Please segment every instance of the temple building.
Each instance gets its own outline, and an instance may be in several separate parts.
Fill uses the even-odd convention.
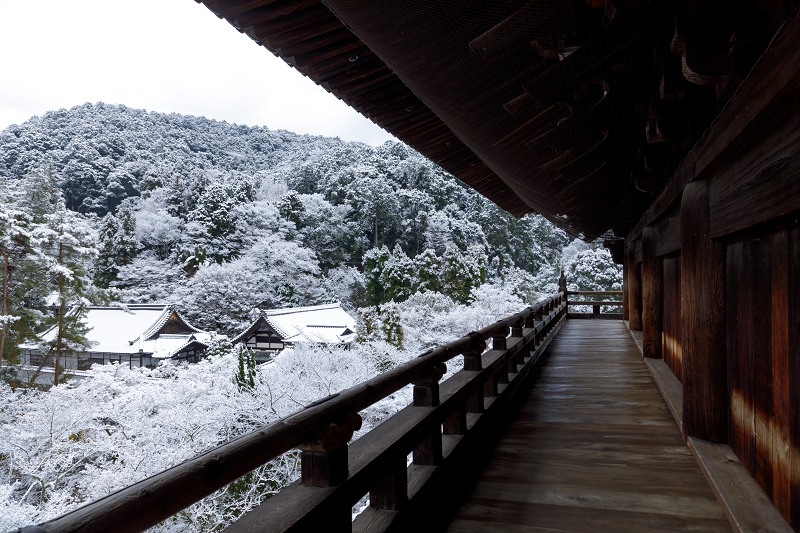
[[[89,328],[86,336],[91,346],[88,350],[63,357],[59,363],[62,368],[71,373],[89,370],[93,364],[119,363],[133,368],[142,367],[156,367],[161,360],[169,359],[193,362],[199,361],[200,355],[208,345],[211,334],[191,325],[178,311],[174,304],[128,304],[116,307],[89,307],[81,321]],[[55,355],[43,353],[34,343],[23,346],[23,370],[30,372],[40,369],[46,373],[55,366]],[[58,328],[54,325],[40,336],[41,343],[46,343],[55,340]]]
[[[232,340],[234,344],[242,343],[255,352],[257,361],[267,361],[272,354],[297,343],[311,343],[345,347],[349,347],[355,336],[355,320],[342,309],[339,303],[314,306],[271,310],[266,311],[246,329]]]

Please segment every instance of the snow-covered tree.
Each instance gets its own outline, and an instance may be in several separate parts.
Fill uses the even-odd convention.
[[[97,298],[98,294],[88,273],[90,263],[97,256],[97,249],[88,225],[78,214],[70,210],[61,201],[52,213],[45,215],[45,224],[34,229],[33,234],[39,243],[41,260],[46,271],[43,281],[49,282],[56,295],[57,315],[45,321],[57,330],[53,340],[40,346],[40,350],[55,358],[54,386],[59,383],[60,365],[65,356],[90,347],[86,337],[87,330],[81,319],[92,297]]]
[[[389,257],[384,264],[379,279],[380,284],[384,287],[386,299],[398,302],[405,300],[412,294],[417,282],[414,265],[413,261],[407,256],[397,242]]]

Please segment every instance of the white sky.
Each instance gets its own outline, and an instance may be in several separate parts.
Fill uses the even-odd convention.
[[[98,101],[154,111],[199,115],[235,123],[330,136],[377,145],[392,137],[276,57],[193,0],[0,0],[0,130],[48,111]]]

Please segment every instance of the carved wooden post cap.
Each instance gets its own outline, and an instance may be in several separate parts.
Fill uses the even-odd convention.
[[[445,363],[437,363],[430,368],[427,374],[412,382],[414,386],[413,393],[413,405],[420,407],[434,407],[439,405],[439,381],[447,371]]]
[[[494,334],[492,335],[493,341],[492,345],[493,349],[498,350],[502,350],[506,349],[506,339],[510,333],[510,329],[508,326],[504,326]]]
[[[330,453],[340,447],[347,444],[352,438],[354,432],[359,430],[362,426],[362,419],[360,415],[356,413],[350,413],[337,422],[328,424],[319,430],[315,436],[297,447],[303,451],[308,451]]]

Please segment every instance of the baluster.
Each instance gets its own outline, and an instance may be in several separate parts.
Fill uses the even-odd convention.
[[[413,405],[417,407],[434,407],[439,405],[439,381],[446,371],[445,363],[439,363],[431,368],[427,375],[413,382]],[[433,432],[422,440],[420,444],[413,450],[413,463],[420,465],[436,465],[442,460],[442,437],[441,428],[438,424]]]

